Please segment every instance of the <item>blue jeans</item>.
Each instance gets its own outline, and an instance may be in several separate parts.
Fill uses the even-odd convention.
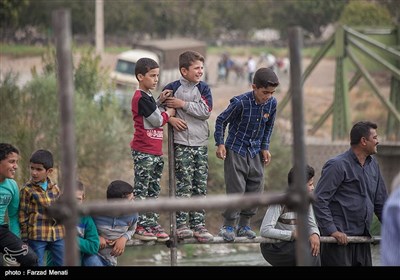
[[[88,255],[90,254],[84,254],[82,257],[82,266],[108,266],[110,265],[109,262],[100,256],[96,254]]]
[[[64,241],[65,240],[62,239],[52,242],[36,240],[28,240],[28,244],[35,252],[38,257],[38,262],[39,266],[45,266],[44,262],[44,258],[45,252],[46,250],[50,251],[47,253],[51,254],[52,265],[57,266],[63,266],[64,262]]]

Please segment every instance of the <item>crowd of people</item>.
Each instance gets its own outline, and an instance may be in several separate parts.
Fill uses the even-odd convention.
[[[258,59],[254,56],[250,55],[244,63],[239,61],[232,58],[229,53],[223,53],[220,58],[217,64],[217,84],[224,83],[229,83],[230,80],[234,79],[235,83],[245,81],[251,86],[254,74],[256,69],[265,67],[273,70],[276,74],[287,75],[289,72],[290,63],[287,57],[277,57],[272,54],[261,53],[258,58]],[[232,74],[234,76],[232,79]]]
[[[156,99],[151,92],[156,89],[160,70],[157,62],[149,58],[140,58],[136,64],[135,75],[140,85],[133,95],[131,105],[134,132],[130,145],[134,165],[133,184],[119,180],[111,181],[106,192],[107,199],[118,199],[131,201],[157,199],[161,190],[160,182],[164,166],[163,157],[163,126],[168,123],[173,127],[173,145],[175,161],[176,196],[184,198],[197,197],[206,197],[208,174],[208,144],[210,133],[208,121],[213,107],[212,93],[208,84],[201,80],[204,73],[204,57],[196,51],[187,51],[179,55],[179,67],[181,78],[166,85]],[[394,192],[387,204],[388,193],[377,162],[373,155],[377,153],[378,137],[376,124],[368,121],[361,121],[354,124],[350,132],[350,148],[345,152],[327,161],[323,167],[321,177],[314,190],[314,168],[308,165],[305,185],[309,192],[314,192],[315,201],[310,204],[308,215],[309,239],[308,250],[314,266],[372,266],[370,243],[348,243],[348,236],[371,236],[371,224],[374,213],[383,224],[382,247],[382,265],[399,265],[399,214],[398,192]],[[60,198],[62,194],[59,187],[49,178],[54,169],[52,152],[42,149],[36,150],[30,157],[30,179],[20,190],[14,178],[18,166],[19,150],[11,144],[0,142],[0,250],[7,265],[17,262],[20,266],[64,266],[64,226],[47,214],[46,209]],[[252,89],[230,99],[227,107],[216,119],[214,137],[217,158],[223,160],[226,194],[262,194],[264,187],[265,168],[272,162],[270,143],[277,111],[277,101],[274,94],[279,84],[278,76],[271,67],[258,67],[254,57],[248,57],[248,81]],[[77,226],[78,234],[77,238],[82,266],[117,266],[117,257],[124,253],[127,241],[134,238],[146,241],[166,242],[171,238],[159,222],[159,212],[143,212],[115,217],[106,215],[90,217],[81,217]],[[270,265],[277,266],[296,266],[297,210],[280,204],[268,207],[260,229],[261,236],[279,240],[275,243],[260,243],[261,254]],[[257,235],[251,224],[251,219],[258,211],[257,206],[244,209],[226,209],[222,214],[223,220],[218,234],[225,242],[233,242],[237,236],[254,239]],[[176,211],[177,235],[179,239],[194,238],[203,243],[211,242],[215,237],[206,227],[206,211]],[[81,181],[76,181],[76,199],[81,204],[85,197],[85,189]],[[288,192],[294,185],[294,167],[288,174]],[[336,243],[320,243],[320,236],[330,236],[336,239]],[[230,58],[226,56],[224,62],[226,66]],[[232,67],[225,67],[228,72]]]

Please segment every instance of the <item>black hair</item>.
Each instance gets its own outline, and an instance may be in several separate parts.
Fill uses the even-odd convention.
[[[158,63],[154,60],[150,58],[144,57],[145,58],[141,58],[136,62],[135,69],[135,75],[137,79],[139,74],[145,75],[148,72],[153,69],[159,68],[159,67]]]
[[[257,88],[267,88],[271,86],[276,88],[279,84],[279,80],[277,76],[272,69],[263,67],[257,70],[254,75],[253,79],[253,83],[256,87]]]
[[[81,181],[77,180],[76,183],[76,190],[79,191],[85,192],[85,188],[83,183]]]
[[[0,143],[0,161],[6,159],[9,154],[14,153],[19,154],[19,150],[17,148],[10,144],[6,143]]]
[[[307,182],[312,178],[314,177],[315,173],[315,172],[314,168],[309,165],[306,165],[306,170]],[[294,167],[292,167],[289,172],[288,175],[288,183],[289,187],[293,185],[292,184],[294,180]]]
[[[53,168],[54,165],[53,156],[51,152],[47,150],[41,149],[39,149],[32,154],[30,159],[30,163],[38,164],[42,164],[45,169],[47,170],[51,168]]]
[[[358,144],[361,140],[362,137],[368,138],[369,137],[371,133],[370,129],[377,129],[377,124],[373,123],[369,121],[361,121],[354,124],[354,125],[351,130],[350,135],[350,145],[354,145]]]
[[[124,181],[120,180],[115,180],[110,183],[107,189],[107,199],[110,199],[123,198],[127,196],[132,193],[133,193],[133,187],[128,183]]]

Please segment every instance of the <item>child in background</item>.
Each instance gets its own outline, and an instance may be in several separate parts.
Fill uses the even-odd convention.
[[[285,205],[278,204],[269,206],[264,217],[260,230],[260,233],[262,237],[279,239],[281,241],[277,243],[260,243],[261,252],[265,260],[269,262],[273,266],[296,266],[296,243],[297,233],[296,229],[297,223],[297,213],[290,209]],[[308,248],[311,259],[311,266],[321,266],[320,255],[320,234],[314,214],[312,205],[311,204],[308,214],[309,241]],[[314,191],[314,176],[315,172],[313,167],[307,165],[306,169],[307,175],[307,181],[306,185],[309,192]],[[294,167],[288,172],[288,182],[289,188],[294,188]]]
[[[80,266],[105,266],[107,263],[103,258],[98,255],[100,241],[96,226],[91,216],[82,216],[77,226],[78,240],[78,246],[80,253]],[[82,204],[85,197],[85,189],[83,183],[77,180],[75,194],[78,204]],[[47,260],[48,266],[53,266],[50,254],[47,254]]]
[[[100,241],[96,226],[92,217],[88,216],[84,216],[80,218],[79,223],[77,227],[78,237],[78,244],[81,255],[81,266],[103,266],[107,264],[103,260],[98,254],[100,243]],[[77,202],[81,205],[85,197],[85,189],[83,183],[77,180],[76,185],[76,191],[75,191]]]
[[[99,254],[108,266],[117,266],[117,257],[121,255],[125,249],[126,242],[131,239],[135,231],[137,224],[138,216],[137,212],[132,214],[117,217],[107,216],[96,216],[94,219],[100,238],[100,247]],[[134,200],[133,188],[129,183],[119,180],[115,180],[108,185],[107,192],[107,200],[116,199],[130,201]]]
[[[60,190],[56,184],[52,182],[49,176],[53,171],[53,156],[50,151],[41,149],[34,152],[30,159],[30,172],[31,178],[20,191],[20,202],[19,219],[21,230],[21,239],[27,241],[29,246],[34,250],[38,257],[39,267],[44,265],[44,256],[46,249],[51,255],[52,263],[56,266],[62,266],[64,263],[64,226],[46,214],[46,209],[51,205],[57,201],[61,194]]]
[[[159,77],[159,65],[153,59],[147,58],[140,58],[137,62],[135,68],[135,75],[139,83],[139,87],[135,92],[132,99],[131,107],[135,130],[133,138],[130,144],[132,156],[134,164],[134,195],[136,200],[143,200],[149,198],[157,199],[160,193],[160,182],[164,165],[162,148],[163,140],[163,127],[168,121],[171,116],[175,115],[175,109],[169,108],[162,112],[159,107],[164,100],[172,93],[165,89],[160,95],[156,103],[151,91],[156,88]],[[154,212],[147,212],[145,213],[140,213],[138,223],[134,237],[138,239],[147,241],[152,240],[164,242],[170,239],[168,235],[158,222],[159,214]]]

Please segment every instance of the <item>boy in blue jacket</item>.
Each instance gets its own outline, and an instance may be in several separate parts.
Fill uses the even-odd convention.
[[[138,217],[137,213],[117,217],[107,216],[96,216],[94,219],[100,238],[100,248],[99,253],[109,266],[117,266],[117,257],[121,255],[125,249],[126,242],[131,239],[136,229]],[[129,183],[119,180],[115,180],[108,185],[107,192],[107,199],[120,199],[132,201],[134,199],[133,188]]]

